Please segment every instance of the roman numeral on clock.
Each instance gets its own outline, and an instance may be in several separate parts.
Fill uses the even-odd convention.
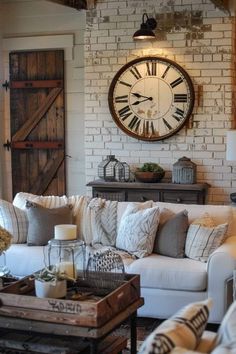
[[[128,87],[132,87],[132,85],[124,81],[119,81],[119,83]]]
[[[156,71],[157,63],[155,62],[146,62],[147,70],[147,75],[150,76],[156,76]]]
[[[177,107],[173,115],[172,114],[173,119],[174,117],[179,123],[183,117],[184,113],[184,111],[178,108]]]
[[[161,77],[163,79],[164,79],[168,72],[170,68],[170,66],[167,66],[167,67]]]
[[[187,102],[187,94],[174,94],[174,102]]]
[[[132,113],[130,110],[129,106],[128,105],[124,107],[118,111],[120,117],[123,121],[129,117]]]
[[[172,127],[163,117],[163,121],[166,127],[170,130],[172,129]]]
[[[178,85],[183,82],[183,79],[180,77],[178,78],[171,83],[170,84],[172,88],[176,87]]]
[[[134,76],[137,80],[140,79],[141,79],[141,75],[137,68],[135,67],[133,67],[130,71]]]
[[[115,102],[118,103],[128,103],[128,95],[122,95],[124,96],[119,96],[115,97]]]
[[[133,130],[135,127],[135,131],[137,131],[139,127],[141,120],[136,116],[134,116],[128,125],[129,128]]]

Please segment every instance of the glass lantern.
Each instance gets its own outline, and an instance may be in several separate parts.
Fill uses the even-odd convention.
[[[98,176],[106,181],[116,181],[116,176],[115,167],[118,162],[118,161],[115,157],[115,155],[107,155],[106,159],[101,162],[98,166]]]
[[[49,267],[53,265],[63,274],[64,272],[67,277],[75,279],[79,276],[84,277],[84,273],[85,265],[84,266],[85,258],[85,243],[80,240],[63,240],[53,239],[48,241],[48,253]]]

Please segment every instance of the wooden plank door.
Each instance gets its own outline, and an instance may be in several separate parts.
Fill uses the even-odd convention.
[[[61,50],[54,50],[50,51],[14,52],[10,52],[10,112],[11,134],[12,182],[13,197],[17,192],[22,191],[42,195],[61,195],[65,193],[65,124],[64,101],[64,52]]]

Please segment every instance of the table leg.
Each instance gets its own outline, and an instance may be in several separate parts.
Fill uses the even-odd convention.
[[[131,354],[136,354],[137,350],[137,332],[136,328],[137,316],[137,311],[135,311],[130,317],[130,332],[131,342],[131,346],[130,350]]]
[[[90,354],[98,354],[98,340],[94,339],[92,339],[90,343]]]

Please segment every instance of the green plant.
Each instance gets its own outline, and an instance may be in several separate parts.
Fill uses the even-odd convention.
[[[68,278],[65,274],[60,272],[55,266],[51,266],[53,267],[46,267],[39,271],[35,273],[34,274],[34,278],[40,281],[45,282],[56,282],[57,280],[61,280],[68,279]]]
[[[161,166],[156,163],[148,162],[149,163],[145,163],[140,167],[135,170],[138,172],[164,172],[164,170]]]

